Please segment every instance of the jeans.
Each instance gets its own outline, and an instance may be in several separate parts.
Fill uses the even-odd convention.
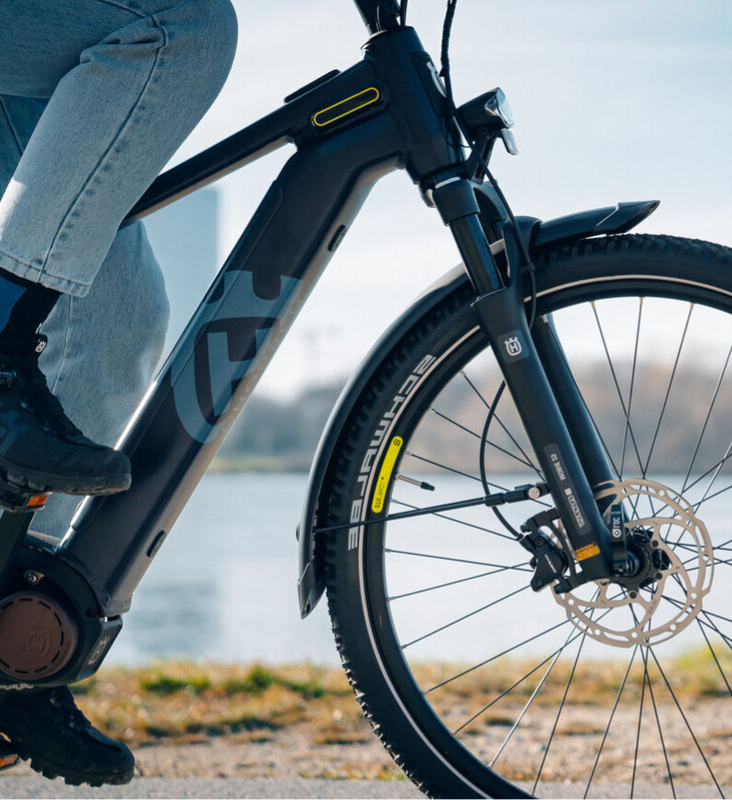
[[[228,76],[236,44],[236,18],[229,0],[0,0],[0,268],[64,293],[42,329],[50,341],[39,362],[53,391],[70,417],[92,440],[113,444],[146,389],[163,346],[168,310],[162,276],[141,224],[119,227],[122,220],[208,108]],[[63,535],[78,498],[53,496],[32,527],[53,535]]]

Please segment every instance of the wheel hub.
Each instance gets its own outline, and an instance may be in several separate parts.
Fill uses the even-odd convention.
[[[618,576],[613,582],[626,588],[630,591],[638,591],[642,589],[651,589],[654,583],[662,579],[663,573],[671,567],[671,561],[667,553],[660,546],[659,540],[653,538],[653,531],[637,528],[629,532],[627,542],[628,554],[631,565],[630,575],[624,576]]]
[[[636,517],[625,523],[628,551],[633,574],[609,580],[589,582],[571,591],[554,595],[572,623],[585,634],[604,643],[619,647],[650,646],[673,638],[696,618],[702,607],[702,600],[711,588],[713,576],[713,549],[705,524],[696,517],[690,504],[670,488],[648,480],[635,479],[613,483],[598,493],[597,499],[605,503],[622,503]]]

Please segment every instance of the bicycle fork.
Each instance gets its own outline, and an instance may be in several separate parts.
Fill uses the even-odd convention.
[[[591,421],[559,345],[544,320],[529,329],[518,267],[518,253],[512,225],[503,226],[503,239],[489,247],[476,211],[468,212],[473,186],[467,181],[451,183],[441,198],[439,186],[434,191],[435,203],[455,237],[477,297],[473,305],[480,325],[487,336],[523,423],[575,556],[583,573],[575,583],[612,577],[615,573],[614,563],[609,529],[594,498],[593,489],[613,478]],[[498,270],[493,253],[507,259],[508,270]],[[501,273],[511,275],[507,286],[501,285]],[[574,442],[581,442],[579,452]]]

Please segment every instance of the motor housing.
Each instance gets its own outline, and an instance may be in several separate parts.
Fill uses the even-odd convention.
[[[59,600],[47,594],[31,589],[18,591],[5,598],[0,605],[0,670],[10,677],[26,682],[47,678],[59,673],[71,660],[79,640],[78,625]]]

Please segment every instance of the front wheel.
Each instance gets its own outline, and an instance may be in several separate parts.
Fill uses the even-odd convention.
[[[515,540],[522,523],[552,506],[548,496],[491,509],[466,502],[544,480],[507,391],[494,403],[502,380],[487,342],[475,322],[468,285],[452,294],[413,327],[385,361],[343,430],[324,526],[317,535],[325,557],[328,600],[338,647],[354,690],[378,735],[407,774],[429,795],[449,797],[588,796],[642,796],[650,785],[674,796],[722,795],[732,776],[732,464],[732,251],[710,244],[656,236],[620,236],[557,247],[537,254],[537,323],[551,317],[616,479],[604,489],[603,501],[620,498],[632,514],[626,530],[636,566],[632,580],[590,583],[572,592],[533,591],[531,556]],[[555,543],[562,535],[561,524],[546,533]]]

